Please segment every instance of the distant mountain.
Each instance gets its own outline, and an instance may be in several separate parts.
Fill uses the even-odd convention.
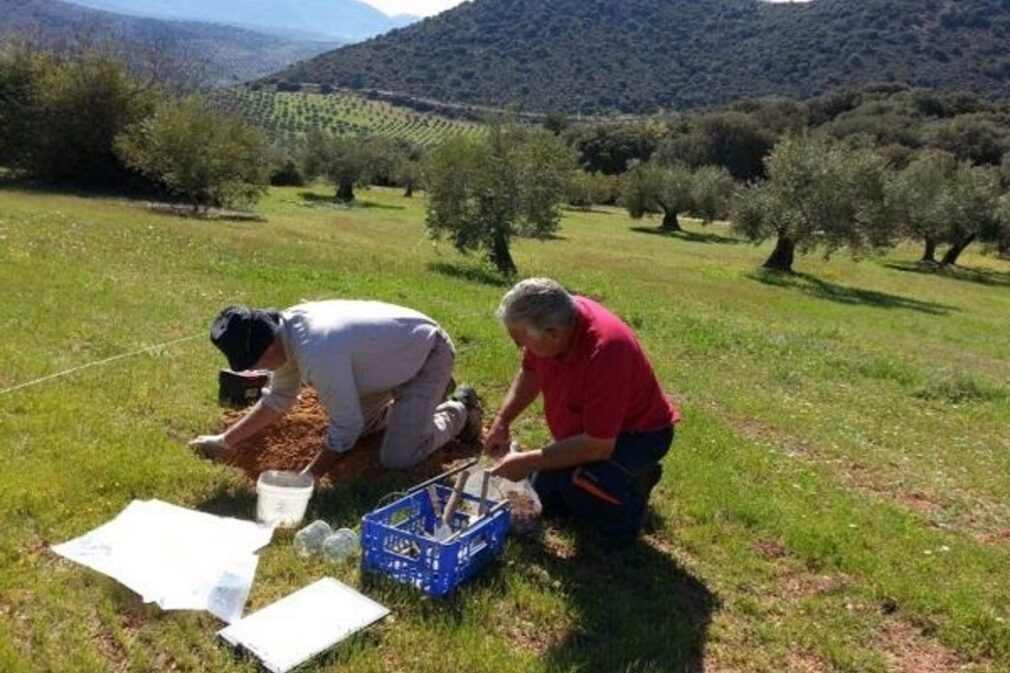
[[[328,44],[314,41],[293,40],[228,26],[193,22],[168,21],[127,16],[93,10],[55,0],[0,0],[0,34],[29,36],[34,42],[65,45],[83,40],[94,42],[112,41],[120,44],[127,59],[156,59],[163,68],[166,60],[172,60],[207,84],[222,84],[248,80],[267,74],[296,61],[338,46],[334,41]]]
[[[124,14],[219,23],[291,35],[300,35],[344,42],[356,42],[414,22],[418,18],[407,15],[390,17],[366,3],[355,0],[71,0],[75,4]]]
[[[456,103],[497,106],[516,105],[522,110],[541,112],[564,110],[572,113],[643,112],[718,106],[740,99],[770,96],[806,98],[840,88],[895,81],[921,87],[967,90],[989,98],[1010,98],[1010,0],[813,0],[807,3],[771,3],[754,0],[474,0],[414,25],[292,66],[272,78],[280,81],[321,83],[357,89],[371,89]]]

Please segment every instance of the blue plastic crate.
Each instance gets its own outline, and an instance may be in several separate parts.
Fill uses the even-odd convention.
[[[419,490],[365,515],[361,525],[362,570],[378,572],[421,589],[425,594],[435,597],[445,596],[487,563],[502,553],[510,524],[510,512],[507,505],[498,509],[469,528],[465,528],[469,518],[463,511],[466,502],[478,504],[480,499],[467,493],[462,494],[463,499],[450,524],[454,532],[464,529],[455,539],[447,542],[438,541],[432,534],[439,520],[426,490]],[[438,484],[436,490],[443,508],[452,493],[452,489]],[[488,500],[489,510],[500,503]]]

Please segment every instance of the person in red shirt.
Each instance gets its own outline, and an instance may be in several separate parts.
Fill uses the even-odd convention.
[[[649,495],[662,474],[660,461],[669,450],[680,414],[662,390],[652,366],[631,329],[599,303],[585,297],[571,295],[554,280],[537,278],[521,281],[504,296],[497,313],[518,348],[523,351],[522,364],[485,439],[485,451],[499,459],[491,473],[515,481],[533,475],[533,483],[547,514],[568,512],[591,523],[613,543],[629,543],[640,533]],[[511,423],[541,394],[553,442],[539,450],[508,454]]]

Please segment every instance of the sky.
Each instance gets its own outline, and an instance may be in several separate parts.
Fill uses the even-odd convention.
[[[430,16],[460,4],[464,0],[362,0],[389,15],[404,14],[411,14],[421,16]]]

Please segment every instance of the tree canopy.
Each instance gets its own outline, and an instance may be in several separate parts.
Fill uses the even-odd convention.
[[[764,266],[775,271],[791,271],[795,252],[808,252],[819,248],[829,255],[841,248],[847,248],[855,254],[892,245],[896,234],[887,211],[886,189],[888,169],[884,158],[872,149],[856,148],[815,135],[789,136],[779,143],[767,160],[768,180],[747,189],[738,200],[732,219],[735,228],[756,243],[776,236],[776,247]]]
[[[514,275],[517,270],[510,251],[511,240],[516,236],[547,238],[557,229],[561,217],[560,206],[574,161],[567,147],[548,131],[536,131],[496,123],[491,126],[487,135],[478,139],[459,137],[449,140],[426,158],[424,178],[428,196],[427,224],[430,234],[436,239],[446,235],[460,251],[484,250],[490,262],[503,274]]]

